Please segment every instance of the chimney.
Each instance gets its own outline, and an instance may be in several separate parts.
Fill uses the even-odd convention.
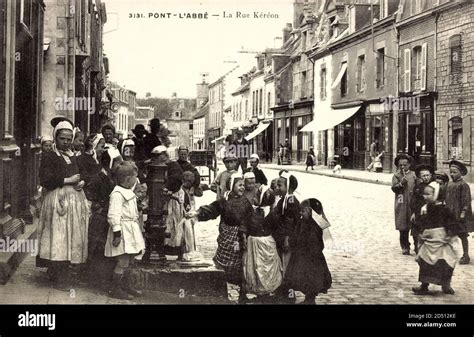
[[[292,25],[291,23],[287,23],[285,28],[283,30],[283,44],[287,42],[290,36],[292,29]]]

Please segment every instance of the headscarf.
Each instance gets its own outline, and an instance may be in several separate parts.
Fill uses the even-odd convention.
[[[44,142],[51,141],[49,142],[54,142],[53,138],[49,136],[45,136],[41,137],[41,141],[40,141],[42,145]]]
[[[288,199],[289,199],[295,196],[294,195],[292,192],[291,195],[289,190],[290,186],[290,178],[292,175],[285,171],[281,173],[280,177],[286,179],[286,183],[287,191],[286,195],[284,197],[282,208],[282,214],[284,214],[288,204]]]
[[[430,183],[427,186],[431,187],[434,191],[434,201],[439,204],[438,200],[440,192],[440,185],[438,182],[434,181]],[[428,204],[426,204],[422,206],[420,214],[422,215],[427,214],[427,212]]]
[[[79,127],[74,127],[73,130],[73,141],[74,141],[77,134],[82,132]]]
[[[99,143],[101,139],[104,139],[103,135],[101,133],[97,133],[95,137],[93,138],[92,143],[92,156],[96,163],[99,163],[99,161],[97,157],[97,154],[95,150]]]
[[[230,178],[230,190],[225,192],[224,195],[224,197],[227,201],[229,198],[229,196],[233,189],[235,182],[235,180],[239,178],[241,179],[243,178],[241,174],[237,172],[235,173],[233,173]]]
[[[56,124],[53,131],[53,139],[55,140],[57,135],[60,130],[69,130],[73,132],[74,134],[74,128],[72,124],[68,121],[67,120],[63,120]],[[75,155],[71,149],[69,149],[66,151],[60,151],[57,147],[55,142],[54,140],[53,147],[53,151],[60,157],[63,153],[64,154],[70,157]]]
[[[108,149],[107,152],[110,157],[109,169],[112,169],[114,160],[119,157],[121,157],[119,150],[115,149]]]
[[[245,179],[250,179],[254,178],[253,179],[255,178],[255,174],[252,172],[246,172],[243,177]]]
[[[122,141],[120,152],[122,155],[123,157],[125,147],[128,146],[135,146],[135,144],[133,140],[131,139],[126,139]]]

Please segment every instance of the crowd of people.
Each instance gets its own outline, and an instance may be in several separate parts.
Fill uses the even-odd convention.
[[[420,295],[429,295],[429,284],[440,285],[445,294],[454,294],[454,290],[451,286],[451,281],[456,263],[464,265],[470,263],[468,238],[473,229],[473,219],[470,187],[462,178],[469,172],[462,162],[455,160],[449,161],[449,174],[439,171],[435,172],[432,166],[424,164],[417,166],[413,172],[411,166],[412,158],[405,155],[400,155],[394,160],[397,170],[392,179],[392,190],[395,194],[395,225],[400,234],[400,246],[404,255],[410,255],[410,246],[409,237],[411,232],[416,259],[419,265],[419,281],[421,285],[412,289],[414,293]]]
[[[307,199],[300,203],[295,195],[298,184],[297,179],[287,171],[281,171],[278,177],[269,182],[260,167],[258,154],[251,154],[247,168],[247,158],[239,158],[233,153],[226,153],[223,160],[226,169],[218,175],[209,187],[201,183],[199,172],[188,160],[188,150],[185,146],[178,149],[178,160],[170,161],[165,140],[159,137],[160,122],[157,118],[150,121],[150,133],[140,124],[133,129],[133,136],[117,141],[113,126],[105,124],[100,133],[85,135],[68,119],[59,117],[52,119],[53,137],[42,137],[42,150],[39,174],[41,198],[38,214],[39,252],[37,258],[37,267],[47,267],[47,275],[58,289],[71,290],[74,281],[85,275],[85,281],[105,291],[112,297],[129,300],[142,295],[142,291],[133,287],[131,280],[131,267],[146,249],[145,230],[145,218],[147,211],[147,164],[153,161],[167,166],[164,194],[167,198],[166,229],[168,233],[165,243],[166,255],[175,255],[178,261],[191,261],[201,257],[196,247],[194,227],[197,223],[220,217],[216,254],[214,260],[216,267],[223,269],[228,282],[240,287],[239,303],[248,302],[247,294],[255,294],[260,298],[286,302],[295,299],[294,291],[302,291],[306,296],[305,303],[315,303],[315,297],[320,293],[326,293],[331,286],[331,276],[323,254],[323,231],[328,225],[321,203],[315,199]],[[195,197],[200,197],[207,188],[216,193],[216,201],[196,209]],[[241,145],[245,141],[239,135],[234,143]]]

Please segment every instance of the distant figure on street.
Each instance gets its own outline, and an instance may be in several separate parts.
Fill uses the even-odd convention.
[[[367,171],[371,171],[373,168],[376,161],[376,157],[379,155],[378,148],[378,140],[376,137],[371,144],[370,146],[369,155],[371,159],[371,163],[370,164],[366,169]]]
[[[315,157],[314,148],[311,146],[308,152],[306,162],[306,172],[310,166],[313,171],[314,169],[315,161]]]
[[[105,150],[110,149],[116,148],[116,145],[114,145],[114,140],[116,131],[114,127],[113,126],[109,124],[106,124],[102,127],[101,132],[105,140],[105,147],[104,145]]]
[[[223,198],[226,191],[228,191],[227,187],[227,183],[232,175],[237,172],[236,168],[238,164],[238,158],[233,154],[226,154],[223,160],[226,170],[219,173],[215,179],[211,184],[210,189],[216,193],[216,200]]]
[[[160,125],[160,121],[159,118],[153,118],[150,122],[150,126],[151,132],[146,134],[144,140],[144,153],[147,158],[151,158],[151,156],[152,150],[158,146],[162,145],[162,143],[159,138]]]
[[[244,132],[240,127],[236,132],[237,137],[232,144],[233,145],[235,146],[236,155],[238,158],[238,163],[236,168],[237,172],[240,166],[243,173],[247,167],[247,159],[250,154],[249,152],[250,150],[249,143],[244,137]]]
[[[394,164],[398,168],[392,179],[391,189],[395,194],[395,201],[394,205],[395,215],[395,222],[396,228],[400,233],[400,244],[403,255],[410,255],[410,249],[409,234],[411,226],[410,218],[413,213],[410,208],[410,202],[415,186],[416,177],[414,172],[410,171],[410,159],[407,155],[401,154],[395,158]]]

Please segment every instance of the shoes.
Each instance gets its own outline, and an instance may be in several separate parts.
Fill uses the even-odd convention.
[[[130,300],[134,299],[134,296],[130,294],[126,291],[124,290],[125,286],[124,284],[122,275],[114,273],[113,276],[112,288],[109,292],[109,296],[113,298],[124,300]]]
[[[415,294],[416,295],[429,295],[429,290],[427,286],[424,286],[422,285],[418,287],[413,287],[412,290]]]
[[[443,286],[442,289],[443,293],[447,294],[454,295],[455,293],[454,289],[450,286]]]
[[[465,265],[470,263],[470,257],[467,255],[463,255],[459,261],[459,264]]]
[[[410,250],[406,248],[405,248],[403,249],[402,250],[402,254],[405,255],[410,255]]]

